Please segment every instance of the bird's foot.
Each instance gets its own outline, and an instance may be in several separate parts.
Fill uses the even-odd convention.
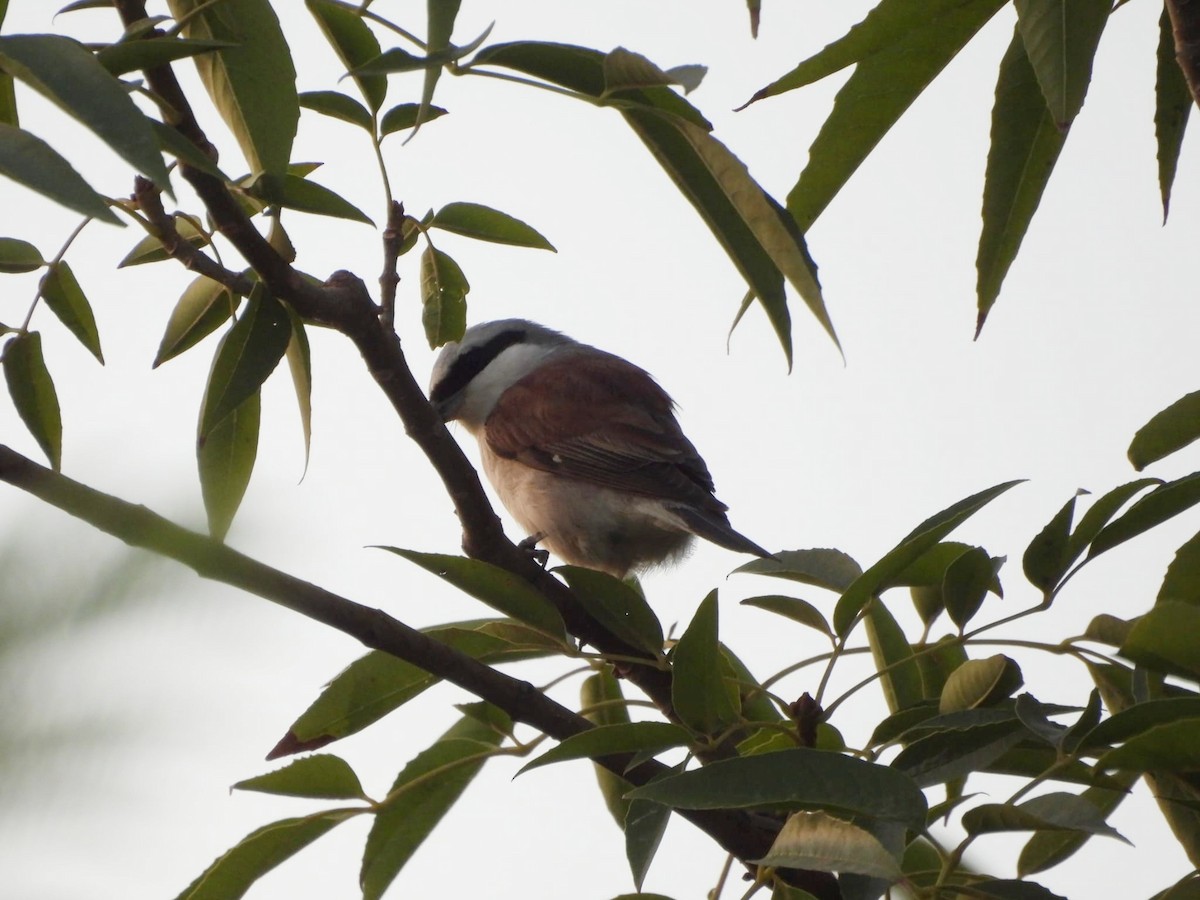
[[[538,543],[543,540],[547,535],[543,532],[538,532],[523,539],[517,545],[519,549],[529,554],[543,569],[547,567],[549,556],[549,551],[537,547]]]

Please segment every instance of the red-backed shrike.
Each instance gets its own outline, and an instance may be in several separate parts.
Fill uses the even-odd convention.
[[[478,441],[484,470],[508,510],[528,533],[565,562],[604,571],[618,577],[682,556],[695,534],[731,550],[767,557],[771,554],[732,528],[705,463],[676,421],[673,402],[647,372],[623,359],[526,320],[506,319],[472,326],[460,342],[447,343],[434,365],[429,398],[444,421],[459,420]]]

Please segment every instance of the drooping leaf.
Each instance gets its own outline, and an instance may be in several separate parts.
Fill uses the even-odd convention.
[[[471,287],[458,264],[448,255],[432,246],[428,246],[422,254],[420,262],[420,281],[422,300],[422,321],[431,350],[448,342],[461,339],[466,327],[466,296]]]
[[[809,150],[808,162],[787,199],[787,206],[802,230],[808,229],[880,140],[933,79],[1003,4],[1004,0],[940,0],[916,4],[902,0],[883,0],[857,25],[844,36],[755,94],[751,102],[807,85],[853,64],[854,72],[838,93],[833,108]]]
[[[1175,674],[1194,679],[1200,679],[1200,644],[1194,638],[1200,631],[1200,605],[1169,601],[1157,604],[1136,622],[1121,646],[1120,651],[1122,655],[1140,664],[1158,671]]]
[[[737,568],[734,572],[767,575],[813,585],[840,593],[846,590],[862,573],[862,568],[852,557],[840,550],[825,548],[815,548],[790,551],[785,550],[774,554],[775,559],[755,559]]]
[[[373,221],[357,207],[335,192],[310,180],[288,172],[281,174],[266,173],[258,177],[249,188],[247,193],[265,203],[314,214],[341,218],[373,225]]]
[[[1052,792],[1032,799],[1015,806],[996,803],[982,804],[967,811],[961,820],[969,835],[1011,831],[1068,830],[1113,837],[1124,842],[1130,842],[1104,821],[1104,816],[1092,803],[1078,795],[1066,792]]]
[[[197,438],[197,454],[200,482],[211,535],[217,540],[223,540],[242,501],[256,461],[261,413],[260,393],[256,390],[225,414]]]
[[[40,333],[28,332],[11,339],[3,348],[3,367],[8,390],[16,411],[47,457],[56,472],[61,466],[62,438],[62,424],[60,407],[54,385],[44,360]]]
[[[98,331],[91,307],[68,263],[63,259],[50,266],[40,285],[40,292],[47,305],[80,342],[100,363],[104,362]]]
[[[982,211],[983,223],[976,260],[978,317],[976,331],[977,336],[1000,293],[1001,286],[1017,254],[1066,139],[1066,133],[1058,128],[1046,104],[1019,32],[1015,32],[1000,66],[992,115],[991,141],[986,168]]]
[[[280,795],[318,799],[367,799],[360,782],[354,770],[342,758],[329,754],[316,754],[295,760],[284,767],[271,772],[235,783],[232,788]]]
[[[670,807],[643,799],[628,800],[628,809],[624,822],[626,853],[634,883],[640,893],[644,881],[664,834],[672,812]],[[671,773],[683,771],[682,764],[660,777],[670,777]]]
[[[441,208],[434,216],[429,226],[484,241],[556,251],[552,244],[538,232],[524,222],[500,211],[476,203],[452,202]]]
[[[985,659],[969,660],[958,667],[948,678],[939,703],[939,712],[947,713],[990,705],[1013,694],[1024,683],[1020,669],[1012,659],[1002,654],[998,654]]]
[[[0,237],[0,273],[9,274],[25,273],[36,270],[47,264],[39,250],[32,244],[23,240],[5,237]]]
[[[1088,556],[1094,557],[1166,521],[1200,502],[1200,471],[1171,482],[1160,485],[1137,501],[1123,514],[1100,530],[1091,543]]]
[[[92,188],[58,152],[44,141],[14,125],[0,122],[0,174],[68,208],[87,216],[119,226],[125,225],[109,208],[104,198]]]
[[[1061,130],[1067,130],[1082,106],[1091,78],[1093,60],[1111,9],[1110,0],[1015,0],[1019,31],[1029,61],[1035,73],[1047,106],[1056,125]]]
[[[812,604],[798,598],[780,595],[763,595],[742,600],[741,604],[770,611],[812,628],[828,636],[832,636],[832,631],[823,614]]]
[[[289,306],[287,310],[291,324],[291,336],[285,355],[287,359],[299,410],[304,446],[305,469],[307,469],[311,447],[312,393],[312,377],[311,352],[304,322]]]
[[[138,171],[166,190],[169,185],[169,177],[148,119],[137,107],[119,82],[97,60],[96,56],[75,40],[56,35],[0,35],[0,68],[46,97],[84,125]]]
[[[980,492],[950,506],[921,523],[893,549],[856,579],[844,592],[835,609],[833,626],[839,635],[846,634],[871,596],[883,587],[984,505],[1021,482],[1012,480]]]
[[[686,746],[690,740],[689,732],[677,725],[664,722],[645,721],[597,726],[565,739],[555,747],[523,766],[518,774],[546,765],[572,760],[627,753],[644,753],[653,755],[674,747]]]
[[[681,722],[701,734],[714,734],[737,722],[740,711],[740,699],[736,686],[726,679],[726,666],[719,649],[717,591],[713,590],[700,604],[691,622],[672,650],[672,705]]]
[[[218,49],[235,46],[229,42],[206,40],[191,40],[172,37],[153,37],[149,38],[126,39],[102,48],[96,54],[96,58],[111,75],[118,76],[137,70],[150,69],[178,60],[192,57]]]
[[[502,736],[473,718],[465,716],[434,743],[411,760],[399,774],[386,800],[380,805],[366,843],[360,877],[364,900],[379,900],[402,868],[458,799],[502,740]]]
[[[942,586],[944,604],[951,621],[962,630],[979,610],[996,576],[995,565],[986,551],[978,547],[972,547],[962,554],[947,567]]]
[[[286,352],[291,332],[290,322],[286,309],[258,283],[251,294],[246,309],[218,347],[209,377],[201,412],[199,433],[201,440],[227,415],[258,390]]]
[[[566,628],[556,608],[539,592],[524,580],[503,569],[483,561],[445,554],[427,553],[392,547],[383,548],[412,562],[499,611],[531,626],[553,638],[562,639]]]
[[[212,101],[233,134],[253,173],[284,174],[289,162],[299,117],[295,70],[288,45],[270,0],[239,0],[235,3],[208,4],[205,0],[167,0],[173,17],[184,22],[183,35],[189,39],[226,42],[234,45],[195,58],[196,67]]]
[[[172,312],[152,364],[154,368],[186,351],[210,334],[228,319],[235,309],[235,299],[230,290],[220,283],[205,276],[197,276],[184,291]]]
[[[663,656],[664,635],[661,624],[642,594],[627,583],[608,574],[577,566],[562,566],[554,570],[565,579],[588,614],[616,637],[626,643],[655,657]]]
[[[868,642],[877,670],[881,673],[879,681],[890,712],[894,713],[920,703],[924,694],[920,671],[913,657],[912,649],[897,621],[878,598],[874,598],[866,607],[865,622]]]
[[[1159,21],[1159,40],[1157,50],[1157,72],[1155,90],[1155,130],[1157,145],[1158,173],[1164,225],[1168,217],[1171,191],[1175,177],[1184,135],[1193,100],[1177,58],[1173,29],[1168,10],[1165,5]]]
[[[377,39],[354,8],[331,0],[306,0],[306,5],[346,69],[350,71],[372,110],[377,111],[382,107],[387,91],[387,78],[382,75],[363,75],[353,71],[379,55],[381,49]]]
[[[1017,865],[1018,873],[1023,877],[1049,869],[1073,855],[1092,835],[1088,830],[1074,831],[1050,830],[1039,829],[1022,848]],[[1129,794],[1129,790],[1138,777],[1135,773],[1121,773],[1117,776],[1125,790],[1094,787],[1085,790],[1079,797],[1095,808],[1103,818],[1109,816]]]
[[[605,667],[589,676],[582,682],[580,690],[581,714],[598,726],[622,725],[630,722],[628,705],[624,701],[621,683],[609,668]],[[609,812],[618,826],[624,829],[631,803],[623,796],[632,787],[625,779],[596,762],[593,767],[601,794]]]
[[[822,812],[796,812],[789,817],[765,857],[752,861],[759,865],[858,874],[894,881],[901,877],[900,861],[889,852],[877,838],[864,828]]]
[[[910,778],[893,768],[867,763],[851,757],[825,751],[800,748],[721,761],[640,787],[629,795],[685,809],[753,808],[814,809],[864,815],[908,824],[915,829],[922,829],[927,806],[925,797]]]
[[[421,105],[417,103],[402,103],[391,108],[383,115],[380,121],[380,132],[381,136],[412,128],[416,125]],[[428,122],[447,114],[448,110],[431,104],[422,121]]]
[[[1200,390],[1186,395],[1155,415],[1135,434],[1128,451],[1128,458],[1136,470],[1141,471],[1147,466],[1179,450],[1200,438]]]
[[[432,56],[446,53],[451,47],[451,41],[455,21],[461,5],[461,0],[427,0],[426,4],[428,25],[426,43],[426,51]],[[417,116],[413,129],[414,136],[427,119],[436,87],[442,72],[442,65],[426,67],[424,71],[422,94]]]
[[[373,127],[371,113],[358,101],[338,91],[325,90],[304,92],[298,95],[299,105],[303,108],[310,109],[323,115],[353,124],[371,132]]]

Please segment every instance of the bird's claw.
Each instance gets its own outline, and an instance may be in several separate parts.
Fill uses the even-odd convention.
[[[529,554],[543,569],[547,567],[549,556],[549,551],[544,549],[538,548],[536,545],[546,537],[545,532],[539,532],[523,539],[517,545],[519,549]]]

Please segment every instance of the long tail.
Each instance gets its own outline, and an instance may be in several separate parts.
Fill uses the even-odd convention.
[[[772,554],[732,528],[725,514],[710,510],[701,510],[688,506],[674,506],[670,510],[677,515],[692,533],[725,548],[739,552],[748,553],[764,558],[774,558]]]

